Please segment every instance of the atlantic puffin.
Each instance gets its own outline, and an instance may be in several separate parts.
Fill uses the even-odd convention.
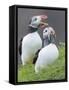
[[[35,64],[35,72],[38,73],[43,69],[45,68],[50,64],[52,64],[56,59],[57,61],[58,55],[59,57],[59,52],[57,47],[55,43],[55,39],[56,37],[55,30],[51,27],[49,26],[47,27],[43,30],[44,47],[40,50],[40,51],[38,55],[38,57]]]
[[[19,51],[21,57],[22,63],[22,65],[26,65],[26,64],[31,62],[32,64],[33,60],[34,56],[35,58],[35,53],[40,49],[42,48],[42,40],[39,34],[38,33],[39,27],[40,29],[45,28],[43,27],[48,25],[49,24],[44,21],[46,21],[48,17],[45,15],[40,15],[38,16],[34,16],[32,17],[30,22],[28,26],[30,28],[28,29],[32,31],[32,32],[28,34],[22,38],[21,38],[20,42]]]

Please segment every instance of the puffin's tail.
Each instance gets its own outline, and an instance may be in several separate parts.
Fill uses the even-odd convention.
[[[22,42],[23,38],[22,37],[19,43],[19,53],[21,57],[22,51]]]

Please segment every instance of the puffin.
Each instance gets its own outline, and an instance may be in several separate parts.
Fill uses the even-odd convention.
[[[49,26],[47,27],[43,30],[43,40],[44,46],[40,51],[38,55],[38,57],[35,64],[35,73],[39,73],[42,69],[44,69],[50,64],[52,64],[56,59],[57,61],[57,59],[59,56],[59,52],[57,47],[55,43],[56,36],[55,31],[52,27]]]
[[[41,31],[46,25],[47,27],[48,23],[46,21],[48,17],[45,15],[37,15],[39,16],[34,16],[32,17],[30,22],[28,26],[29,27],[29,31],[31,31],[31,33],[29,33],[25,36],[22,38],[21,38],[20,42],[19,51],[22,62],[22,65],[26,65],[26,64],[34,62],[33,61],[34,56],[35,58],[35,53],[40,49],[42,48],[42,40],[39,34],[38,33],[39,28]]]

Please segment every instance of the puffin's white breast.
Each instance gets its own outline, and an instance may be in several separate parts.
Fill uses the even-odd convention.
[[[22,47],[22,57],[21,55],[22,59],[23,63],[24,61],[28,61],[28,60],[33,58],[35,54],[42,46],[42,41],[38,33],[36,32],[32,33],[31,33],[27,35],[23,38]]]
[[[22,43],[22,48],[26,50],[31,50],[31,51],[35,50],[36,52],[36,50],[41,48],[42,46],[42,41],[38,33],[36,31],[35,33],[31,33],[25,36]]]
[[[36,69],[45,67],[49,64],[56,60],[58,58],[59,54],[58,49],[55,44],[49,44],[49,45],[43,48],[39,53],[39,55],[35,65],[35,72],[36,70]]]

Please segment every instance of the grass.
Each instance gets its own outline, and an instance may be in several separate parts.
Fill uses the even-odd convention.
[[[65,79],[65,46],[64,45],[60,45],[59,48],[59,57],[54,63],[50,65],[39,73],[40,74],[35,74],[34,67],[34,65],[33,64],[29,64],[24,66],[20,65],[22,66],[19,66],[18,73],[18,82],[24,82],[33,81],[46,80],[56,80]]]

